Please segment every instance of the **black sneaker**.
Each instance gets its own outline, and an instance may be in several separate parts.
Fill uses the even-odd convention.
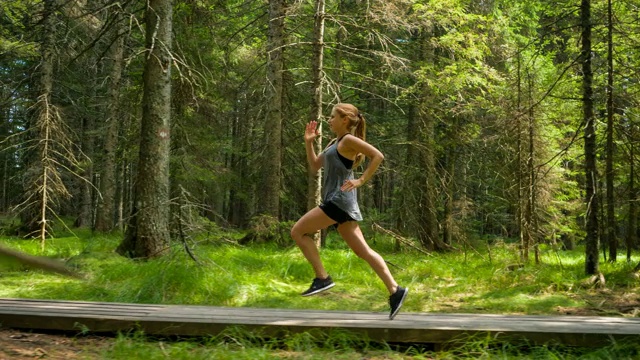
[[[323,279],[315,278],[312,283],[309,289],[302,293],[302,296],[308,296],[313,295],[331,288],[336,284],[332,281],[331,276],[329,276],[325,279]]]
[[[398,286],[396,292],[389,297],[389,302],[391,310],[389,317],[390,320],[393,320],[396,315],[399,311],[402,306],[403,302],[406,297],[408,293],[408,289]]]

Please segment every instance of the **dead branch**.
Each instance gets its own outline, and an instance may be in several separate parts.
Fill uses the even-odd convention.
[[[392,237],[393,238],[410,247],[424,254],[429,256],[433,256],[433,255],[423,249],[416,246],[409,240],[405,238],[398,234],[397,234],[390,230],[388,230],[379,225],[375,223],[372,224],[372,230],[377,231]]]

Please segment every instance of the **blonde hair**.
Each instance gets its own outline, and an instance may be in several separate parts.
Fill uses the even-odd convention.
[[[366,141],[366,121],[364,117],[354,105],[346,103],[339,103],[334,106],[334,110],[340,115],[345,116],[349,119],[349,129],[351,134],[361,139],[361,140]],[[364,160],[364,154],[358,153],[354,162],[354,167],[359,166]]]

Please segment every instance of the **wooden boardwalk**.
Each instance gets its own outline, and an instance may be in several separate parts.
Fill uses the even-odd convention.
[[[110,333],[139,329],[148,334],[172,336],[210,336],[219,334],[230,326],[238,326],[266,337],[279,337],[287,334],[304,332],[313,329],[341,329],[375,341],[383,341],[393,343],[425,343],[442,344],[464,335],[480,334],[508,338],[524,339],[534,344],[543,344],[551,341],[574,346],[599,346],[623,339],[640,340],[640,318],[565,316],[530,316],[466,314],[401,313],[391,322],[387,313],[271,309],[198,306],[160,305],[19,299],[0,299],[0,327],[22,329],[72,331],[98,333]]]

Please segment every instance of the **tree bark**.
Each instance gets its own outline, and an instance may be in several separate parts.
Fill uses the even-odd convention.
[[[420,144],[421,146],[418,153],[420,168],[417,185],[420,190],[418,208],[416,209],[418,216],[418,237],[423,247],[429,250],[442,251],[446,248],[438,236],[438,223],[436,211],[436,172],[435,153],[436,149],[435,145],[435,124],[433,116],[429,113],[427,101],[430,97],[425,93],[421,98],[418,113],[418,133],[421,134]]]
[[[109,56],[111,64],[111,68],[108,87],[108,102],[106,110],[105,123],[105,135],[103,153],[102,170],[100,176],[100,187],[101,197],[99,200],[96,217],[95,229],[100,232],[111,232],[114,228],[115,217],[116,189],[116,152],[118,144],[120,96],[120,88],[123,65],[124,53],[124,39],[122,22],[121,9],[115,8],[113,15],[115,24],[113,34],[115,40],[109,51]]]
[[[611,0],[608,0],[608,35],[607,70],[608,74],[607,87],[607,128],[606,137],[606,194],[607,198],[606,219],[606,234],[609,247],[609,262],[616,262],[617,255],[618,241],[615,230],[616,226],[615,221],[614,183],[613,154],[614,143],[613,145],[614,119],[613,94],[614,69],[613,66],[613,30],[612,7]]]
[[[529,244],[530,240],[529,233],[529,228],[527,220],[528,208],[525,199],[524,170],[523,151],[523,142],[522,119],[524,116],[522,109],[522,89],[521,54],[518,52],[517,65],[517,113],[516,126],[517,138],[516,142],[517,152],[517,201],[518,205],[517,210],[517,217],[516,221],[518,229],[520,242],[520,259],[523,263],[527,263],[529,259]]]
[[[80,201],[79,212],[74,225],[77,227],[86,227],[92,225],[93,184],[93,176],[94,172],[92,163],[88,163],[83,169],[83,174],[78,178],[80,189]],[[82,137],[81,142],[82,151],[89,159],[93,158],[94,148],[94,132],[95,122],[91,116],[85,116],[81,119],[82,125]]]
[[[76,227],[91,227],[93,222],[94,188],[94,161],[86,161],[82,167],[82,171],[79,175],[77,180],[79,192],[76,203],[78,212],[74,225]],[[95,159],[96,123],[93,113],[89,113],[85,110],[80,112],[80,128],[81,126],[80,142],[82,153],[89,159]],[[98,72],[98,65],[87,61],[86,68],[86,72],[89,89],[86,90],[88,94],[88,101],[83,102],[83,108],[87,109],[93,106],[89,103],[97,98],[97,88],[99,87]]]
[[[283,76],[284,61],[283,56],[284,34],[285,0],[269,0],[269,19],[267,49],[267,112],[265,125],[266,149],[263,162],[263,184],[260,205],[261,213],[275,218],[279,218],[282,154],[282,112]]]
[[[144,88],[140,148],[134,197],[134,206],[125,237],[117,249],[118,254],[134,258],[147,258],[159,256],[165,252],[169,239],[169,179],[171,78],[172,58],[171,54],[172,36],[172,0],[148,0],[146,12],[146,60],[143,77]]]
[[[638,240],[637,235],[637,211],[638,191],[635,182],[635,173],[634,142],[636,130],[635,125],[631,125],[629,131],[630,131],[629,142],[629,202],[628,223],[628,227],[626,237],[627,258],[627,262],[631,261],[632,250],[636,245]]]
[[[427,85],[423,83],[418,105],[416,124],[420,148],[417,153],[420,169],[417,175],[418,179],[416,187],[421,190],[418,198],[417,215],[418,221],[417,228],[418,232],[417,236],[423,247],[429,250],[438,251],[444,251],[447,247],[438,235],[439,231],[437,215],[437,199],[436,195],[437,181],[436,176],[437,172],[436,165],[436,125],[434,116],[430,111],[429,99],[431,98],[430,90]],[[419,36],[420,60],[438,62],[438,55],[437,50],[431,47],[429,37],[423,29],[423,34]]]
[[[593,75],[591,65],[591,0],[582,0],[580,15],[582,32],[581,35],[581,58],[583,77],[583,97],[582,101],[583,105],[583,114],[585,126],[584,135],[585,168],[586,182],[586,233],[585,266],[585,270],[588,275],[593,275],[599,272],[599,260],[598,256],[599,238],[598,212],[599,206],[596,188],[597,180],[596,157],[596,144],[595,121],[593,105],[593,87],[592,89]]]
[[[239,91],[235,97],[234,117],[233,126],[233,140],[232,145],[234,149],[234,155],[232,156],[231,165],[234,172],[238,174],[238,180],[231,188],[229,194],[229,208],[228,219],[229,223],[240,228],[247,227],[249,222],[248,216],[250,207],[249,202],[249,193],[252,186],[251,182],[247,181],[250,173],[247,155],[250,151],[250,144],[252,124],[252,117],[247,115],[246,108],[247,98],[246,91]]]
[[[444,176],[445,181],[444,186],[445,195],[444,198],[443,231],[442,238],[445,244],[451,245],[453,240],[454,226],[454,208],[453,204],[454,200],[454,190],[455,168],[456,158],[454,146],[448,146],[445,156],[445,168],[446,170]]]
[[[406,166],[402,176],[400,186],[401,190],[396,198],[396,209],[395,228],[399,231],[413,233],[410,229],[412,228],[411,224],[414,223],[414,215],[411,210],[415,208],[416,201],[414,199],[413,192],[410,185],[415,180],[414,169]],[[406,131],[406,142],[407,144],[404,163],[405,165],[415,163],[416,158],[417,128],[416,104],[410,102],[408,105]],[[400,250],[400,243],[396,241],[396,249]]]
[[[41,128],[42,118],[50,119],[54,110],[51,104],[54,76],[54,61],[55,33],[56,29],[55,16],[56,0],[44,0],[43,4],[42,35],[40,42],[40,51],[41,57],[38,77],[36,110],[34,115],[27,125],[29,129]],[[27,169],[26,174],[26,182],[23,196],[30,204],[20,210],[21,231],[28,235],[32,235],[39,231],[41,235],[42,246],[44,247],[45,235],[48,229],[46,214],[47,201],[46,174],[42,178],[42,196],[37,195],[33,196],[33,188],[38,188],[39,179],[37,174],[43,173],[40,155],[40,149],[33,149],[27,152],[25,159]],[[26,136],[35,136],[43,146],[48,145],[50,141],[43,132],[36,130],[38,134]]]
[[[324,38],[325,0],[316,0],[316,8],[314,18],[314,36],[312,66],[312,98],[310,119],[318,121],[320,134],[315,140],[314,146],[317,154],[321,153],[322,139],[322,127],[323,83],[323,70]],[[321,184],[322,172],[320,171],[313,173],[309,171],[308,176],[307,211],[315,208],[321,202]],[[319,248],[323,245],[321,239],[320,232],[313,235],[314,241]]]
[[[529,255],[529,249],[536,246],[537,233],[536,224],[536,210],[537,206],[536,195],[537,190],[536,181],[536,176],[534,164],[535,156],[535,116],[533,104],[533,91],[534,83],[531,73],[528,77],[529,108],[528,118],[528,139],[527,170],[528,180],[526,216],[524,223],[526,224],[527,228],[525,240],[526,244],[525,249],[525,260],[528,261]],[[536,250],[536,263],[538,263],[539,258]]]

